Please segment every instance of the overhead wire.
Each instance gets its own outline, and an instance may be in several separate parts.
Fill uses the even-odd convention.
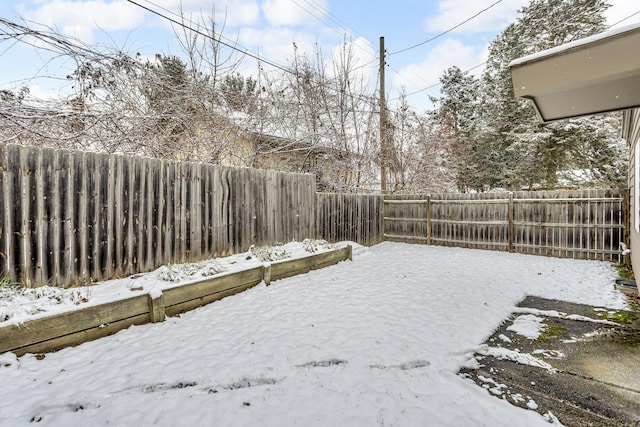
[[[418,47],[422,46],[435,40],[449,33],[470,21],[474,19],[483,13],[487,11],[503,1],[504,0],[498,0],[494,2],[494,3],[478,12],[472,16],[468,18],[456,25],[430,38],[426,40],[411,46],[396,51],[388,54],[391,56],[414,49]]]
[[[297,1],[295,0],[291,0],[294,4],[307,13],[316,19],[320,22],[326,25],[325,20],[312,11],[302,5]],[[344,35],[339,29],[333,26],[329,25],[329,29],[330,28],[340,35]],[[322,10],[316,7],[310,6],[312,7],[322,14],[324,14]],[[304,2],[308,4],[310,3]]]
[[[334,23],[348,31],[349,34],[355,34],[364,39],[368,39],[363,34],[352,28],[345,22],[319,4],[314,0],[301,0],[306,4],[313,8],[321,14],[328,17]],[[379,61],[379,51],[375,51],[377,52],[370,55],[374,58],[372,60],[356,67],[352,70],[355,71],[367,67]],[[327,25],[324,19],[318,16],[301,5],[295,0],[290,0],[303,10],[310,14],[323,24]],[[343,36],[346,35],[337,28],[331,25],[328,26],[337,33]]]
[[[411,50],[418,47],[422,46],[435,40],[449,33],[474,19],[503,1],[504,0],[497,0],[492,4],[466,19],[431,38],[422,42],[416,44],[396,51],[388,54],[387,57],[388,58],[397,54]],[[424,79],[411,69],[409,69],[409,73],[413,75],[416,80],[425,81]],[[427,88],[417,91],[420,92],[428,90]],[[390,67],[398,74],[400,73],[392,67]],[[406,65],[404,68],[407,69]],[[403,65],[402,63],[399,65]]]
[[[407,97],[415,95],[429,90],[439,86],[443,83],[438,82],[437,83],[433,83],[425,87],[418,90],[389,99],[389,101],[397,101],[403,97]],[[612,24],[605,27],[605,29],[610,29],[631,18],[636,15],[640,14],[640,10],[639,10]],[[465,70],[463,70],[463,73],[467,73],[484,65],[488,62],[486,61],[483,62]],[[514,50],[517,48],[515,47],[510,50]],[[595,9],[595,7],[591,9]]]
[[[188,21],[192,25],[200,26],[201,25],[188,18],[186,18],[182,15],[171,10],[161,5],[150,0],[142,0],[147,3],[172,15],[182,20]],[[248,52],[251,52],[251,50],[242,46],[234,40],[230,39],[223,34],[218,32],[217,37],[218,37],[227,41],[227,42],[239,47]]]
[[[192,28],[184,23],[170,17],[139,3],[134,0],[126,0],[126,1],[139,7],[149,12],[166,20],[204,37],[209,38],[222,45],[261,62],[267,64],[284,72],[294,74],[294,72],[286,67],[252,52],[248,50],[239,49],[235,44],[223,41],[221,38],[211,34],[208,34],[196,28]]]
[[[233,44],[220,40],[220,36],[217,38],[198,29],[192,27],[176,19],[174,19],[141,4],[134,0],[127,0],[127,1],[179,26],[202,36],[213,40],[244,55],[251,57],[293,76],[298,76],[297,72],[285,66],[278,64],[274,61],[266,59],[248,50],[244,50],[240,49]],[[349,94],[350,97],[366,102],[370,102],[375,98],[353,94]],[[339,90],[322,83],[318,82],[318,85],[334,91],[338,93]],[[148,3],[155,5],[151,0],[143,0]],[[178,15],[168,10],[167,12],[177,16]],[[362,67],[355,67],[352,72],[358,69]],[[191,20],[186,19],[189,23],[194,24]],[[159,6],[160,8],[165,9]]]

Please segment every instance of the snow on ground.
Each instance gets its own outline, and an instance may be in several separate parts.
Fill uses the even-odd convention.
[[[205,279],[215,275],[251,268],[275,261],[298,258],[346,246],[346,242],[334,245],[322,240],[305,239],[301,242],[292,242],[279,246],[270,246],[252,247],[246,252],[223,258],[163,266],[150,273],[138,274],[123,279],[111,280],[93,285],[65,289],[49,286],[27,289],[4,284],[0,281],[0,327],[12,324],[20,324],[27,320],[130,297],[145,293],[156,293],[165,289]]]
[[[515,318],[512,324],[506,328],[508,331],[512,331],[529,339],[537,339],[542,331],[544,327],[543,318],[536,316],[532,314],[524,314],[526,315],[521,315]]]
[[[471,355],[527,294],[615,308],[625,308],[624,297],[612,288],[616,273],[609,263],[551,258],[466,249],[386,243],[369,248],[356,247],[353,261],[264,285],[160,323],[128,328],[113,336],[49,354],[41,361],[31,354],[18,359],[12,354],[0,355],[0,425],[26,425],[37,421],[41,425],[112,425],[335,426],[395,426],[545,426],[556,417],[518,408],[456,374],[461,366],[469,362]]]

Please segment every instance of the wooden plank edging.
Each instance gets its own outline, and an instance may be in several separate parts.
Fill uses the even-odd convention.
[[[210,303],[253,287],[263,281],[268,284],[275,280],[304,273],[352,259],[352,246],[290,260],[286,260],[238,271],[167,289],[161,292],[139,294],[132,297],[31,320],[22,323],[0,327],[0,353],[11,351],[20,356],[27,353],[40,353],[58,350],[65,347],[107,336],[133,325],[164,321],[165,317],[181,313]]]
[[[271,281],[281,279],[308,272],[312,270],[335,264],[339,262],[350,258],[351,245],[334,251],[318,253],[307,257],[288,260],[278,261],[270,264],[270,277]]]

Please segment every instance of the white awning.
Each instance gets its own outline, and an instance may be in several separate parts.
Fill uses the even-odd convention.
[[[510,64],[514,92],[516,96],[532,100],[538,114],[543,121],[548,121],[640,107],[640,23],[609,31],[514,60]]]

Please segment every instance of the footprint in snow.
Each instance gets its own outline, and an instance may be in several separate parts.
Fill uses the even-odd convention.
[[[98,404],[83,402],[78,402],[74,403],[53,405],[48,405],[40,407],[37,413],[30,418],[30,423],[37,423],[41,422],[44,418],[43,414],[54,412],[58,412],[58,410],[73,412],[79,412],[88,409],[93,409],[100,408],[100,405]]]
[[[425,360],[416,360],[397,365],[385,366],[387,365],[371,365],[370,368],[375,369],[390,369],[411,370],[418,369],[430,366],[430,362]]]
[[[142,391],[144,393],[154,393],[154,392],[170,390],[175,389],[179,389],[197,386],[197,382],[191,381],[185,381],[183,382],[179,382],[171,384],[163,383],[154,384],[143,386]]]
[[[301,365],[297,365],[296,367],[305,368],[326,367],[335,366],[346,364],[349,363],[345,360],[339,359],[326,359],[328,360],[316,361],[312,361]]]
[[[226,390],[235,390],[253,387],[258,386],[269,385],[273,385],[278,384],[279,380],[272,378],[265,378],[261,377],[255,378],[247,378],[245,377],[233,383],[216,387],[211,387],[206,390],[210,394],[218,393],[219,389]]]

